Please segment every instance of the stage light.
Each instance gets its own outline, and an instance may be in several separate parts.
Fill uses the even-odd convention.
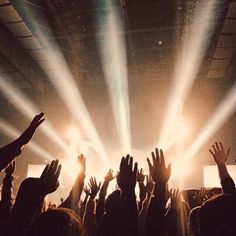
[[[168,139],[170,127],[174,128],[175,120],[177,115],[182,112],[182,107],[197,75],[202,62],[205,56],[208,46],[211,41],[212,36],[215,29],[220,15],[219,2],[217,1],[200,1],[193,18],[193,22],[191,25],[187,25],[185,31],[186,32],[184,36],[183,44],[177,57],[174,71],[174,75],[168,100],[166,109],[166,113],[164,117],[164,123],[163,123],[158,142],[158,146],[168,146]]]
[[[182,161],[175,161],[172,163],[171,170],[171,179],[177,179],[182,180],[185,176],[189,174],[192,168],[191,163],[188,161],[184,161],[180,160]]]
[[[13,104],[15,108],[23,114],[27,119],[32,120],[33,117],[41,112],[21,91],[14,86],[9,83],[5,78],[1,77],[0,78],[0,89],[7,100]],[[60,137],[60,136],[56,130],[54,129],[49,120],[46,119],[43,125],[42,125],[38,128],[43,131],[43,133],[47,136],[61,148],[65,150],[66,152],[67,148],[67,147]]]
[[[21,134],[21,132],[16,129],[11,125],[7,122],[1,118],[0,119],[0,130],[7,136],[13,139],[14,139],[18,138]],[[35,154],[47,160],[51,160],[55,158],[44,149],[31,140],[26,146],[25,148],[27,148],[27,147],[32,150]]]
[[[98,36],[98,43],[100,48],[100,52],[102,61],[102,65],[109,93],[112,106],[113,112],[115,119],[116,128],[120,141],[124,153],[130,153],[131,148],[130,125],[130,120],[129,99],[128,90],[127,67],[126,48],[123,30],[122,21],[115,12],[115,8],[111,2],[107,1],[104,3],[105,13],[103,9],[98,17],[103,19],[102,22],[98,22],[97,27],[99,33]]]

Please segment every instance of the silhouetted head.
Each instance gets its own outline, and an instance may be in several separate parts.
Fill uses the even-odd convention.
[[[199,216],[200,228],[201,236],[207,236],[211,235],[218,236],[224,235],[231,236],[236,235],[236,228],[235,230],[236,222],[236,196],[232,195],[228,195],[224,194],[225,195],[219,195],[212,198],[205,202],[202,206],[199,211]]]
[[[43,213],[35,220],[30,229],[27,235],[30,236],[85,236],[86,234],[83,226],[80,219],[72,210],[64,208],[53,208],[55,209],[50,209]]]
[[[120,203],[120,199],[121,191],[118,189],[114,191],[107,197],[105,204],[105,210],[107,213],[114,212],[114,213],[118,212]]]
[[[39,194],[38,192],[39,188],[40,180],[39,178],[26,178],[21,184],[18,191],[13,209],[13,213],[24,210],[25,205],[32,201],[34,200],[32,199],[38,198],[37,194]],[[42,208],[44,204],[44,199],[42,199],[42,201],[38,209],[38,213],[41,213]]]

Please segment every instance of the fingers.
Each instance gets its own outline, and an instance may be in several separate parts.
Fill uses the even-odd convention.
[[[36,129],[43,121],[44,123],[45,118],[43,118],[44,114],[42,111],[40,114],[36,115],[33,119],[31,123],[31,127],[32,126]]]
[[[133,171],[135,175],[137,175],[138,167],[138,163],[136,161],[134,165],[134,170]]]
[[[165,161],[163,151],[164,150],[160,149],[160,159],[161,165],[162,163],[165,167]]]

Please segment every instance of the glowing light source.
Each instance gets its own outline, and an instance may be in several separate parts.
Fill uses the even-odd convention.
[[[173,81],[171,87],[170,95],[168,99],[167,108],[159,139],[158,142],[158,146],[168,146],[169,131],[175,129],[175,119],[178,114],[181,114],[183,104],[188,94],[197,75],[200,66],[204,57],[209,44],[211,38],[216,26],[217,20],[216,18],[220,15],[219,12],[219,2],[215,1],[199,1],[199,7],[196,11],[193,19],[193,23],[187,31],[183,42],[182,48],[180,53],[177,57],[175,68]]]
[[[108,87],[112,105],[113,112],[115,117],[116,127],[120,140],[122,147],[124,152],[129,153],[131,148],[130,125],[129,99],[128,92],[127,65],[126,50],[124,36],[121,32],[123,31],[122,26],[122,22],[115,13],[115,9],[110,1],[105,1],[105,6],[106,12],[102,11],[99,17],[103,16],[102,17],[105,24],[98,24],[99,36],[99,43],[101,54],[102,63],[103,69]]]
[[[188,174],[189,174],[191,170],[191,166],[190,162],[186,161],[185,162],[183,161],[177,161],[173,163],[171,169],[171,179],[175,179],[176,178],[181,180],[182,179]]]

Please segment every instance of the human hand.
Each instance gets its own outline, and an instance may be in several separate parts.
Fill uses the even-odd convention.
[[[48,194],[54,192],[59,187],[59,183],[58,179],[61,171],[61,165],[60,165],[58,160],[54,160],[49,164],[51,165],[47,164],[47,165],[44,169],[40,177],[41,187],[42,189],[44,194]]]
[[[145,176],[142,168],[138,171],[137,176],[137,181],[139,184],[143,184],[145,179]]]
[[[230,153],[230,149],[228,148],[226,152],[223,145],[221,142],[214,142],[216,143],[212,145],[212,149],[214,150],[209,149],[209,151],[213,157],[217,165],[220,166],[225,165],[225,161],[226,162],[228,158]]]
[[[203,187],[199,190],[201,191],[196,192],[195,197],[197,205],[199,205],[199,206],[203,204],[205,201],[209,199],[209,197],[205,188]]]
[[[6,176],[12,176],[15,170],[15,161],[11,162],[5,169],[5,172]]]
[[[110,169],[106,175],[105,177],[105,181],[108,182],[112,181],[115,177],[113,174],[113,170]]]
[[[169,191],[170,195],[171,203],[171,207],[175,209],[179,209],[181,206],[181,194],[179,190],[180,189],[172,189]]]
[[[133,157],[129,155],[125,156],[127,157],[122,157],[120,164],[120,169],[119,173],[117,177],[117,181],[118,185],[122,191],[134,191],[136,183],[137,176],[138,164],[135,162],[134,166],[133,163]]]
[[[88,186],[85,186],[83,190],[84,190],[85,195],[88,196],[90,195],[90,190]]]
[[[100,190],[101,183],[100,181],[98,185],[97,181],[95,177],[91,177],[89,182],[88,185],[90,189],[90,196],[94,198],[95,198],[99,190]]]
[[[33,119],[28,128],[23,132],[19,138],[20,145],[22,146],[26,144],[30,141],[39,125],[46,119],[43,118],[44,114],[45,113],[41,113],[37,115],[33,118]]]
[[[171,173],[171,165],[169,164],[166,168],[164,156],[162,149],[160,149],[160,152],[156,147],[155,152],[156,153],[152,152],[151,154],[152,156],[152,160],[153,164],[152,165],[149,158],[147,158],[148,165],[149,167],[149,171],[153,181],[156,183],[158,182],[159,183],[166,184],[168,181],[170,177]]]

